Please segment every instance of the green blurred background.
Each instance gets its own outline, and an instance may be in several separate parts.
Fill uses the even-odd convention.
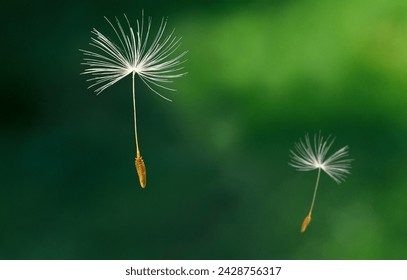
[[[120,1],[71,1],[63,2],[27,1],[1,4],[2,52],[0,110],[0,259],[407,259],[407,253],[407,0],[285,1]],[[88,89],[79,49],[88,49],[93,26],[103,33],[111,31],[103,16],[111,19],[124,13],[134,22],[141,14],[141,9],[153,17],[156,28],[162,16],[168,16],[170,29],[183,38],[181,49],[189,49],[186,68],[188,75],[175,81],[176,93],[161,92],[175,101],[166,102],[138,82],[138,114],[141,151],[147,166],[147,189],[140,189],[134,165],[135,151],[132,112],[131,78],[127,77],[98,96]],[[338,185],[326,175],[322,176],[311,223],[305,235],[300,233],[300,226],[309,209],[317,172],[298,172],[288,165],[289,151],[301,136],[319,131],[336,136],[335,149],[348,145],[353,162],[352,174],[345,183]]]

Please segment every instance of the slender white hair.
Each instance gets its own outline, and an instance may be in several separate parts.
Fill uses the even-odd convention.
[[[347,175],[350,174],[351,163],[352,159],[348,159],[348,146],[343,147],[327,158],[327,155],[335,139],[329,136],[325,139],[320,133],[314,135],[314,141],[313,146],[307,133],[305,136],[305,140],[300,139],[299,143],[295,143],[295,151],[290,150],[290,156],[291,160],[289,164],[299,171],[309,171],[317,169],[321,169],[334,180],[339,184],[345,180]]]
[[[144,23],[144,12],[142,12],[142,21],[136,20],[137,30],[135,34],[131,25],[126,15],[124,15],[127,26],[125,30],[118,18],[115,18],[116,26],[105,17],[105,18],[114,31],[117,41],[114,42],[97,30],[93,28],[90,45],[97,50],[92,51],[86,50],[81,50],[85,56],[83,64],[87,67],[82,74],[88,74],[93,76],[87,80],[92,83],[88,88],[95,88],[95,92],[98,94],[125,77],[130,74],[137,74],[144,83],[154,92],[166,100],[171,100],[165,97],[158,92],[158,88],[174,91],[176,90],[167,85],[175,79],[183,76],[187,73],[182,72],[183,68],[181,65],[186,61],[181,59],[186,55],[187,51],[175,54],[179,47],[181,39],[174,36],[174,29],[169,35],[163,36],[167,25],[167,19],[162,18],[160,26],[155,37],[151,38],[151,26],[152,20],[150,16],[146,27]]]

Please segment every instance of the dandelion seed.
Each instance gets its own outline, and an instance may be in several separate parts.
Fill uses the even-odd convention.
[[[301,232],[305,232],[311,220],[312,211],[314,206],[317,190],[319,183],[320,175],[322,170],[334,180],[338,184],[345,181],[346,176],[351,173],[349,171],[351,164],[352,159],[348,159],[348,146],[343,147],[327,158],[327,155],[335,139],[333,139],[329,136],[325,139],[320,134],[314,136],[314,143],[312,145],[308,135],[305,135],[305,141],[301,140],[297,143],[295,143],[295,151],[290,150],[290,155],[291,161],[288,163],[299,171],[310,171],[318,169],[318,173],[312,201],[309,213],[304,220],[301,228]]]
[[[136,20],[137,30],[135,34],[126,15],[124,15],[127,26],[126,30],[116,17],[116,26],[106,18],[107,21],[113,30],[117,41],[115,42],[111,40],[97,30],[93,28],[90,46],[95,47],[95,51],[84,50],[80,50],[85,56],[83,64],[87,67],[83,73],[91,76],[87,81],[91,82],[90,88],[95,88],[95,92],[98,94],[130,74],[132,75],[133,103],[136,150],[135,165],[139,177],[140,185],[144,188],[146,184],[146,170],[145,165],[140,153],[137,130],[136,105],[135,80],[137,75],[148,88],[161,97],[167,100],[171,101],[169,98],[165,97],[158,92],[159,88],[171,91],[176,91],[167,85],[177,78],[181,77],[186,74],[181,66],[186,60],[182,60],[187,51],[176,54],[180,45],[181,38],[174,37],[173,30],[169,35],[163,36],[167,25],[167,20],[163,18],[157,33],[154,38],[151,38],[151,26],[152,20],[150,16],[146,27],[144,23],[144,12],[142,12],[142,17],[141,21]]]

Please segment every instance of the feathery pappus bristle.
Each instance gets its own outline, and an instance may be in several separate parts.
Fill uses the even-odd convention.
[[[140,155],[137,155],[136,159],[135,157],[135,164],[141,187],[144,188],[146,187],[146,169],[145,164],[141,156]]]
[[[306,218],[305,218],[301,227],[301,231],[303,234],[306,230],[311,220],[311,216],[309,215],[308,214]]]

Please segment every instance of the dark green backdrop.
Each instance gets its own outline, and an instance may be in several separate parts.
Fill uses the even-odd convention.
[[[407,259],[407,112],[407,4],[406,0],[281,1],[124,1],[109,1],[27,1],[1,4],[1,84],[0,107],[0,259]],[[131,80],[129,76],[97,97],[88,87],[83,72],[81,48],[88,48],[91,28],[95,27],[102,32],[110,30],[103,16],[110,18],[126,13],[133,21],[141,16],[141,8],[157,22],[164,16],[169,16],[169,29],[176,28],[175,34],[183,37],[181,49],[188,49],[187,76],[175,81],[176,93],[161,92],[175,101],[171,104],[155,95],[139,82],[137,87],[140,143],[147,167],[147,189],[140,189],[134,165],[135,150],[132,113]],[[336,136],[335,149],[348,144],[353,162],[352,175],[340,186],[324,174],[321,179],[312,221],[305,235],[299,231],[311,201],[316,172],[298,172],[288,165],[288,153],[296,141],[307,132],[312,134],[321,130],[323,134]]]

